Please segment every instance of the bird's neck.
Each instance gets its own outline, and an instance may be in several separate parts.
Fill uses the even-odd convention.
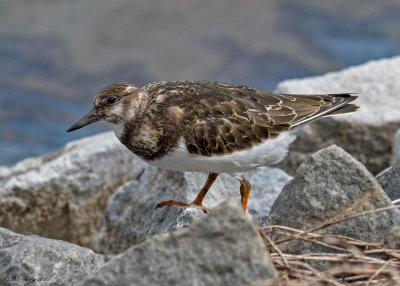
[[[124,122],[117,123],[105,122],[108,126],[114,133],[119,140],[121,140],[124,130]]]

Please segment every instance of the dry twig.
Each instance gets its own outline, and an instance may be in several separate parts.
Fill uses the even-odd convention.
[[[315,228],[305,231],[285,226],[277,225],[267,226],[259,229],[260,234],[266,240],[266,247],[271,251],[270,256],[277,270],[279,271],[281,279],[279,282],[281,286],[302,285],[330,285],[334,286],[351,285],[359,285],[368,286],[377,285],[381,286],[390,285],[400,285],[400,250],[396,249],[387,249],[380,243],[372,243],[353,238],[340,235],[325,234],[315,233],[322,229],[335,224],[362,216],[368,215],[393,209],[400,207],[400,204],[359,213],[345,218],[326,222]],[[322,245],[335,251],[331,253],[313,253],[296,255],[285,253],[279,247],[282,243],[299,240]],[[271,280],[256,285],[278,285]],[[319,263],[332,266],[319,269]],[[281,237],[274,242],[273,237]],[[310,265],[318,265],[316,268]]]

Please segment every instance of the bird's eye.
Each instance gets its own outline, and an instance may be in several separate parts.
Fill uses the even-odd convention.
[[[107,103],[110,104],[112,104],[116,102],[116,98],[113,96],[109,96],[107,99]]]

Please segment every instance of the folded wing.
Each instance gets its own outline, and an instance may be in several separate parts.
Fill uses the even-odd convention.
[[[275,94],[243,86],[209,81],[200,81],[196,82],[165,82],[158,86],[149,86],[149,91],[155,94],[155,104],[157,110],[179,108],[181,112],[181,132],[185,139],[189,153],[209,156],[227,154],[240,150],[248,149],[270,138],[276,138],[283,132],[290,129],[315,120],[321,117],[356,111],[358,106],[349,103],[358,97],[350,94],[331,94],[313,95]]]

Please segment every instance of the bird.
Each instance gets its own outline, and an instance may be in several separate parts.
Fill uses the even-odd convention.
[[[211,81],[163,81],[149,83],[141,88],[132,84],[124,82],[111,84],[98,92],[94,99],[93,108],[66,131],[73,131],[98,121],[103,122],[109,126],[121,143],[142,160],[151,165],[161,168],[186,172],[208,172],[208,178],[195,199],[190,203],[173,200],[162,201],[155,208],[160,208],[171,205],[188,206],[207,212],[207,208],[201,203],[220,173],[227,173],[240,181],[241,206],[246,214],[251,185],[245,177],[250,170],[266,165],[272,166],[282,161],[288,153],[289,146],[296,138],[294,129],[323,117],[353,112],[359,109],[359,105],[349,104],[358,97],[352,93],[328,94],[288,94],[268,92],[242,85]]]

